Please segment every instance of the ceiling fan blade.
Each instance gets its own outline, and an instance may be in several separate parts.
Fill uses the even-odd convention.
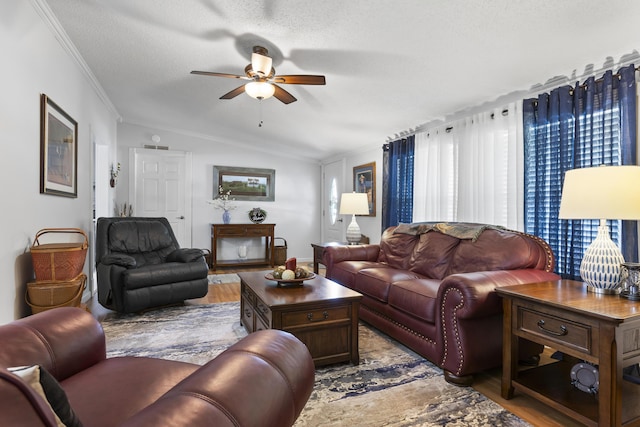
[[[218,77],[233,78],[247,80],[251,80],[249,77],[245,76],[223,73],[214,72],[198,71],[191,71],[191,74],[210,76]]]
[[[239,95],[244,92],[245,92],[245,86],[243,85],[239,87],[238,87],[227,93],[221,96],[220,99],[231,99]]]
[[[273,96],[285,104],[288,104],[296,101],[297,99],[291,94],[277,85],[273,84],[275,91]]]
[[[314,85],[325,85],[326,83],[325,76],[321,75],[277,75],[272,79],[274,83],[287,84],[291,84]]]

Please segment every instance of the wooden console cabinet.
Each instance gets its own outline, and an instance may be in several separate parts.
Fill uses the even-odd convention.
[[[211,229],[211,268],[244,265],[263,265],[274,266],[273,256],[274,252],[274,232],[275,224],[212,224]],[[218,260],[218,246],[219,240],[229,238],[259,238],[263,239],[265,248],[264,253],[264,258],[254,259],[250,259]]]
[[[562,280],[558,281],[499,287],[495,291],[504,298],[503,361],[502,397],[510,400],[515,390],[531,396],[589,426],[640,426],[640,385],[623,379],[623,368],[640,361],[640,304],[615,295],[605,295],[588,292],[585,284],[575,281]],[[524,338],[560,351],[570,357],[531,369],[518,370],[518,338]],[[599,389],[596,395],[582,391],[572,385],[571,372],[576,359],[597,367],[599,374]]]

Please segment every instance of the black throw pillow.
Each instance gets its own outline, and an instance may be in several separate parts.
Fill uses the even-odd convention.
[[[71,407],[65,392],[55,378],[45,369],[37,365],[13,368],[9,368],[9,371],[19,376],[26,382],[39,394],[44,393],[44,397],[48,402],[52,409],[64,426],[69,427],[82,427],[82,424]]]

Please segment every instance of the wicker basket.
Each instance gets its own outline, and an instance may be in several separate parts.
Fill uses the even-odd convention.
[[[81,273],[83,269],[88,247],[88,240],[87,236],[83,230],[75,228],[52,228],[40,230],[36,235],[31,250],[32,261],[37,281],[62,281],[74,279]],[[79,243],[56,243],[40,244],[39,238],[49,233],[74,233],[83,235],[84,241]]]
[[[283,245],[274,245],[274,258],[273,256],[275,266],[284,265],[287,258],[287,243],[285,239],[280,237],[275,237],[274,240],[279,239],[283,241]]]
[[[67,306],[72,307],[79,307],[81,302],[81,298],[86,285],[87,275],[81,274],[70,281],[43,281],[31,282],[27,284],[27,292],[25,295],[25,300],[32,310],[33,314],[50,309]]]

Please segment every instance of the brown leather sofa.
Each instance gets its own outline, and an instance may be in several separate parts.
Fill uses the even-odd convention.
[[[553,271],[555,260],[549,245],[537,237],[491,225],[460,223],[413,223],[391,227],[384,231],[379,244],[347,246],[334,246],[325,248],[323,258],[328,278],[363,294],[360,309],[360,318],[411,348],[444,370],[447,381],[459,385],[471,385],[474,373],[501,365],[502,333],[502,301],[494,291],[496,287],[516,284],[555,280],[559,278]],[[522,341],[520,347],[522,360],[534,361],[542,350],[541,346]]]
[[[57,308],[0,326],[0,426],[56,426],[53,412],[44,399],[20,378],[8,371],[8,367],[37,364],[46,369],[61,385],[76,416],[86,426],[290,426],[296,420],[312,391],[314,380],[314,365],[306,346],[290,334],[276,330],[261,331],[249,335],[203,366],[168,360],[138,357],[106,358],[105,339],[102,328],[92,315],[78,308]]]

